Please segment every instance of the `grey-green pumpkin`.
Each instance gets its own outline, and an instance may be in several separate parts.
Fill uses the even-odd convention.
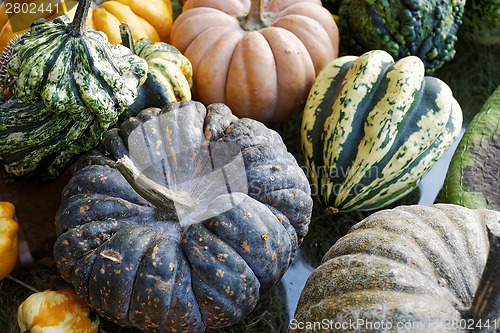
[[[85,26],[85,20],[91,1],[83,0],[79,4],[74,19],[71,23],[66,15],[61,15],[52,22],[45,19],[35,21],[28,32],[23,35],[12,48],[12,54],[7,64],[9,74],[16,78],[15,95],[11,103],[2,105],[0,116],[0,163],[5,164],[8,171],[17,175],[34,175],[44,177],[53,177],[70,165],[78,155],[95,147],[105,131],[118,120],[118,116],[136,100],[138,87],[146,80],[147,64],[145,60],[131,53],[129,49],[123,46],[110,44],[104,35]],[[17,114],[22,114],[22,122],[18,119]]]
[[[301,128],[301,143],[309,178],[318,201],[326,208],[333,211],[372,210],[384,207],[405,195],[417,187],[421,179],[449,148],[459,135],[462,123],[462,110],[446,83],[434,77],[426,76],[423,63],[418,57],[411,56],[395,61],[386,51],[374,50],[359,56],[344,56],[333,61],[322,70],[315,80],[304,109]]]
[[[325,255],[322,262],[309,277],[301,294],[289,332],[387,332],[438,333],[469,332],[470,327],[480,332],[498,332],[500,317],[500,280],[497,275],[500,262],[500,213],[492,210],[471,210],[458,205],[438,204],[433,206],[403,206],[376,212],[351,228],[348,233],[337,241]],[[316,321],[328,326],[312,326]]]
[[[100,316],[124,326],[134,326],[149,332],[203,332],[207,327],[214,329],[233,325],[253,310],[260,296],[273,288],[294,260],[301,240],[306,233],[312,209],[312,200],[306,176],[284,144],[279,134],[257,121],[246,118],[237,119],[224,104],[209,105],[206,109],[200,102],[188,101],[179,103],[171,103],[161,110],[157,108],[146,109],[114,129],[107,131],[100,146],[101,152],[94,151],[81,159],[73,176],[63,191],[61,206],[56,216],[57,239],[54,251],[57,266],[63,278],[73,284],[78,294],[96,309]]]
[[[500,210],[499,176],[500,172],[500,85],[491,95],[468,125],[453,156],[447,171],[442,191],[444,202],[461,205],[472,209],[481,208]]]

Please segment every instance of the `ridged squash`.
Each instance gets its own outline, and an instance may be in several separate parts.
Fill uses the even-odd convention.
[[[472,209],[483,208],[500,210],[500,195],[498,189],[500,166],[500,85],[488,99],[467,127],[463,136],[455,151],[446,174],[443,189],[444,200],[449,203],[461,205]]]
[[[314,83],[305,106],[301,128],[301,143],[308,174],[313,187],[313,192],[320,203],[332,211],[371,210],[383,207],[403,196],[418,186],[420,180],[446,151],[459,135],[462,123],[462,112],[449,87],[442,81],[433,77],[425,76],[425,69],[421,60],[413,55],[395,62],[387,52],[375,49],[360,56],[344,56],[333,61],[321,71]]]
[[[376,212],[352,227],[346,235],[337,241],[325,255],[323,261],[309,277],[301,294],[294,318],[291,322],[289,333],[326,332],[404,332],[420,333],[437,332],[442,333],[473,332],[498,332],[500,316],[500,280],[498,276],[500,241],[500,212],[484,209],[472,210],[457,205],[437,204],[432,206],[401,206]],[[314,329],[310,323],[323,322],[322,329]]]
[[[17,175],[35,175],[47,178],[56,176],[73,162],[78,155],[95,147],[103,134],[136,99],[139,87],[147,78],[147,61],[133,54],[126,46],[110,44],[102,33],[88,28],[84,24],[91,0],[82,0],[77,7],[74,20],[70,22],[67,16],[60,16],[53,21],[40,19],[32,25],[30,31],[23,35],[13,47],[11,56],[7,64],[8,72],[16,78],[15,96],[1,106],[0,121],[0,163],[5,164],[7,171]]]
[[[150,0],[146,1],[132,0],[92,0],[92,6],[86,19],[86,23],[90,28],[104,32],[111,44],[120,44],[119,24],[126,21],[130,26],[135,39],[145,38],[156,42],[160,41],[169,42],[170,32],[173,22],[173,15],[172,4],[170,0]],[[70,0],[51,1],[43,0],[5,0],[0,5],[0,51],[4,49],[15,36],[27,32],[32,22],[40,18],[52,20],[64,13],[71,19],[74,17],[78,1]]]

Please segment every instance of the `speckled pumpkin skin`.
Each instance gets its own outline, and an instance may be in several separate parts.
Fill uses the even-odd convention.
[[[329,332],[345,332],[350,330],[335,329],[343,323],[357,332],[382,332],[381,328],[369,330],[370,325],[384,325],[388,332],[463,332],[452,325],[462,320],[462,312],[470,307],[488,256],[489,244],[485,224],[500,223],[500,213],[492,210],[471,210],[457,205],[437,204],[433,206],[403,206],[374,213],[356,225],[326,253],[320,266],[310,275],[302,292],[289,332],[327,332],[320,329],[306,328],[305,323],[320,322],[324,319],[331,323]]]
[[[261,295],[275,286],[295,258],[298,246],[306,233],[312,209],[312,201],[308,181],[292,155],[288,152],[279,135],[255,120],[236,118],[224,104],[214,104],[205,109],[201,103],[189,101],[169,105],[163,109],[146,109],[117,128],[108,131],[103,139],[100,152],[94,151],[81,159],[72,178],[63,191],[62,204],[56,216],[57,240],[55,246],[55,259],[62,276],[74,285],[78,295],[95,308],[100,316],[124,326],[134,326],[148,332],[202,332],[207,328],[217,328],[232,325],[252,310]],[[189,122],[170,125],[183,127],[186,134],[194,138],[201,135],[209,142],[233,142],[241,149],[248,183],[252,185],[247,193],[234,193],[216,198],[215,204],[224,204],[233,196],[241,198],[238,204],[225,212],[201,222],[184,226],[179,222],[161,219],[151,204],[137,194],[114,166],[114,161],[128,153],[126,139],[132,130],[158,114],[178,108],[189,114]]]

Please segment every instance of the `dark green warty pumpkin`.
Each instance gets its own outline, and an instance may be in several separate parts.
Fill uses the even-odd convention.
[[[360,56],[345,56],[334,60],[319,73],[310,91],[303,114],[301,132],[301,142],[309,177],[318,200],[325,208],[335,211],[372,210],[384,207],[407,194],[417,187],[421,179],[449,148],[459,135],[462,123],[462,110],[446,83],[434,77],[426,76],[422,61],[413,55],[396,61],[385,51],[375,49]]]
[[[134,326],[148,332],[202,332],[207,328],[218,328],[232,325],[248,314],[255,306],[260,296],[273,288],[294,260],[299,244],[306,233],[312,209],[309,184],[303,171],[286,148],[279,134],[255,120],[235,117],[225,104],[213,104],[206,108],[199,102],[187,101],[169,104],[163,109],[154,108],[146,109],[120,126],[106,132],[100,146],[100,152],[95,150],[80,159],[75,172],[62,194],[62,203],[56,217],[57,239],[54,252],[57,265],[64,279],[73,284],[78,294],[96,309],[100,316],[124,326]]]
[[[378,49],[386,51],[397,60],[411,55],[419,57],[423,61],[427,74],[431,74],[436,70],[452,60],[455,55],[455,44],[464,11],[466,0],[409,0],[405,1],[393,0],[341,0],[339,8],[339,27],[342,45],[346,54],[360,55],[365,52]]]
[[[0,163],[5,164],[7,171],[19,175],[30,174],[45,177],[53,177],[66,168],[82,153],[95,147],[103,134],[136,99],[138,87],[146,80],[147,64],[145,60],[135,55],[125,46],[110,44],[104,34],[85,27],[85,20],[91,0],[81,0],[74,19],[71,23],[66,15],[62,15],[52,21],[44,19],[35,21],[28,32],[21,37],[12,48],[12,54],[7,64],[8,71],[16,80],[14,102],[3,106],[0,115]],[[21,123],[17,116],[21,113],[23,118]]]
[[[473,210],[461,206],[448,204],[437,204],[433,206],[403,206],[376,212],[352,227],[348,233],[337,241],[325,255],[322,262],[309,277],[301,294],[289,332],[390,332],[435,333],[470,332],[469,327],[478,332],[497,332],[500,327],[500,280],[497,275],[500,264],[500,212],[485,209]],[[321,321],[327,319],[326,325],[313,327],[309,324]]]

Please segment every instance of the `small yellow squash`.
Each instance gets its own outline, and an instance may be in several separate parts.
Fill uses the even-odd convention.
[[[72,289],[63,289],[61,290],[47,290],[30,295],[18,308],[18,323],[21,332],[40,333],[98,333],[99,319],[91,310],[89,306],[79,298]]]
[[[0,281],[12,271],[16,264],[18,257],[19,248],[18,243],[18,223],[14,220],[15,208],[13,204],[9,202],[0,202]]]

